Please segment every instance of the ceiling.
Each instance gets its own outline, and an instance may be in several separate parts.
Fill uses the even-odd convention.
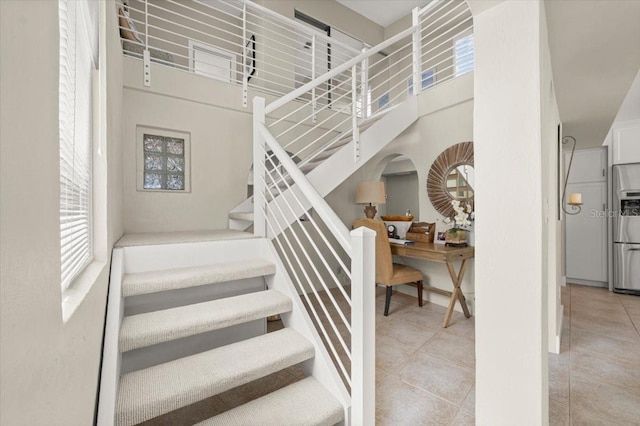
[[[640,1],[608,0],[603,1],[593,0],[546,0],[545,3],[551,59],[556,96],[565,135],[573,135],[581,148],[601,146],[640,67]]]
[[[429,0],[337,0],[338,2],[374,22],[384,27],[389,25],[401,18],[409,14],[416,7],[421,7],[429,3]]]
[[[581,148],[596,147],[602,144],[630,87],[640,67],[640,0],[545,0],[545,6],[555,91],[563,126],[564,134],[574,136]],[[397,0],[336,0],[341,4],[385,27],[411,12],[414,7],[426,5],[429,1]],[[469,5],[475,15],[502,2],[502,0],[469,0]]]

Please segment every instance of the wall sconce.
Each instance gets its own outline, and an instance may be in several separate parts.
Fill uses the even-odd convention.
[[[362,182],[358,184],[356,192],[356,204],[369,204],[364,208],[365,216],[370,219],[373,219],[377,213],[377,208],[372,204],[385,204],[386,200],[386,195],[384,182],[380,181],[374,182]]]
[[[567,169],[567,173],[565,178],[563,191],[562,194],[562,210],[567,214],[572,215],[576,215],[581,212],[582,198],[582,194],[578,193],[573,193],[569,195],[569,200],[565,205],[566,189],[567,185],[575,150],[576,144],[576,139],[571,136],[565,136],[562,140],[562,144],[573,143],[569,164]],[[567,211],[566,204],[572,207],[572,211]]]

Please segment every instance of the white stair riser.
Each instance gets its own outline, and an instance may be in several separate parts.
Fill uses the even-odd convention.
[[[170,361],[237,342],[266,333],[266,318],[237,325],[196,335],[126,352],[122,354],[121,374],[139,370]]]
[[[263,277],[255,277],[246,279],[193,287],[127,297],[124,304],[124,312],[125,316],[133,315],[197,303],[229,297],[252,292],[261,291],[265,289],[265,282]]]
[[[219,241],[193,243],[127,247],[124,248],[124,268],[127,273],[133,273],[193,266],[203,266],[222,261],[228,262],[239,261],[250,258],[260,257],[252,238],[243,240]]]

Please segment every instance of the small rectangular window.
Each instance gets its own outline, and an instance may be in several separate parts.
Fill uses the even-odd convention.
[[[455,39],[454,42],[455,70],[455,76],[457,77],[470,71],[473,71],[474,67],[474,42],[473,33],[461,36]]]
[[[422,73],[421,80],[421,90],[427,89],[431,87],[435,84],[435,68],[430,68],[432,69],[427,70]],[[410,76],[407,85],[408,89],[408,94],[411,95],[413,94],[413,76]]]
[[[137,135],[138,141],[138,178],[137,189],[144,191],[167,191],[190,192],[189,167],[189,133],[158,129],[138,127]]]

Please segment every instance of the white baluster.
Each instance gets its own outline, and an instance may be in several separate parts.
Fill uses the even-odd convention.
[[[253,102],[253,133],[254,137],[253,144],[253,154],[254,208],[254,235],[261,237],[266,237],[266,215],[265,210],[266,200],[265,193],[266,189],[265,182],[266,166],[265,168],[266,145],[264,138],[258,128],[258,124],[265,124],[265,99],[261,97],[254,97]]]

